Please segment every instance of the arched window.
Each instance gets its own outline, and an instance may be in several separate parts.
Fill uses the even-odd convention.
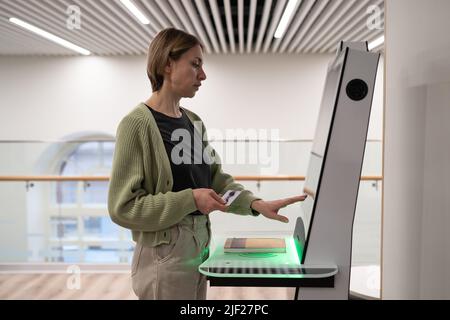
[[[114,224],[108,215],[107,208],[108,181],[81,181],[61,181],[55,182],[51,189],[52,196],[49,213],[48,243],[49,253],[47,260],[65,262],[89,262],[108,263],[127,262],[131,261],[133,246],[131,239],[131,232]],[[64,176],[110,176],[114,146],[113,137],[98,139],[98,135],[95,140],[91,137],[73,142],[65,142],[64,151],[56,167],[59,175]]]

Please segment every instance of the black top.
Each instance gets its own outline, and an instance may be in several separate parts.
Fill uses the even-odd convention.
[[[199,188],[211,188],[212,182],[210,165],[204,161],[203,155],[204,153],[204,146],[202,137],[181,107],[180,110],[183,115],[179,118],[170,117],[147,106],[152,113],[161,134],[170,163],[174,182],[172,190],[175,192],[190,188],[194,189]],[[197,210],[191,213],[195,215],[203,214]]]

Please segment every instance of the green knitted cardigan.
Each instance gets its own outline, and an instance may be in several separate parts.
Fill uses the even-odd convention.
[[[108,193],[108,209],[111,219],[117,224],[131,230],[133,240],[147,246],[153,247],[163,243],[170,243],[170,232],[167,232],[170,227],[178,223],[186,216],[197,209],[191,188],[176,192],[171,191],[173,186],[173,179],[169,159],[155,119],[144,103],[140,104],[124,117],[119,124],[116,136],[116,141]],[[231,176],[223,172],[221,167],[220,158],[208,142],[205,127],[202,121],[195,113],[183,108],[192,123],[196,125],[201,124],[204,141],[206,148],[210,148],[214,161],[211,165],[212,183],[212,188],[217,194],[222,194],[228,190],[242,190],[242,192],[226,211],[232,213],[257,216],[259,213],[251,208],[251,202],[259,199],[241,185],[235,182]],[[210,221],[208,216],[208,226],[210,229]]]

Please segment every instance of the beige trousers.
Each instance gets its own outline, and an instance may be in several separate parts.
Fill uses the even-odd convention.
[[[198,299],[202,300],[206,299],[206,293],[207,285],[205,276],[199,273],[198,266],[208,258],[208,250],[211,236],[210,231],[207,225],[208,217],[203,215],[188,215],[179,224],[175,225],[170,229],[171,235],[171,239],[169,244],[162,244],[155,247],[147,247],[137,242],[133,256],[131,272],[133,290],[139,299],[170,299],[177,300],[182,299],[191,300]]]

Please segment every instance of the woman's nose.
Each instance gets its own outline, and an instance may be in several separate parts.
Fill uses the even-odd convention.
[[[199,75],[199,79],[203,81],[204,80],[206,80],[206,74],[203,69],[201,69]]]

